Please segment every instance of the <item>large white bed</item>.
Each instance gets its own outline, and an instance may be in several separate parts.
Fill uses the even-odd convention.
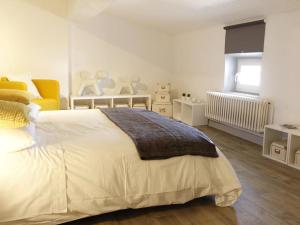
[[[236,201],[241,192],[241,185],[231,165],[224,155],[218,149],[219,157],[213,158],[198,156],[184,156],[161,160],[141,160],[133,142],[124,132],[113,123],[99,110],[84,110],[72,111],[65,111],[41,112],[36,127],[36,136],[37,146],[19,152],[0,154],[0,224],[56,224],[81,218],[127,208],[139,208],[160,205],[183,203],[202,196],[214,195],[217,206],[230,206]]]

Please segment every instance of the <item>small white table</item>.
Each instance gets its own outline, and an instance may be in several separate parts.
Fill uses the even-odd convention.
[[[283,127],[279,125],[268,125],[266,126],[265,127],[264,137],[263,148],[263,156],[282,163],[294,168],[299,169],[300,171],[300,167],[296,166],[295,163],[295,155],[297,150],[300,149],[300,129],[288,129]],[[271,153],[270,149],[271,145],[274,141],[278,141],[279,140],[287,140],[287,147],[286,160],[284,161],[277,160],[271,157]]]
[[[208,125],[208,120],[205,116],[205,110],[206,104],[204,103],[193,103],[190,101],[188,101],[180,99],[174,99],[173,102],[173,118],[177,120],[181,121],[192,126]]]
[[[98,107],[96,106],[106,105],[111,108],[116,107],[118,104],[123,105],[129,105],[127,106],[131,108],[136,104],[145,103],[146,106],[148,110],[151,110],[151,95],[146,94],[148,95],[125,95],[95,96],[72,96],[70,97],[70,101],[71,109],[76,109],[76,106],[80,106],[82,105],[86,106],[90,109],[93,109]]]

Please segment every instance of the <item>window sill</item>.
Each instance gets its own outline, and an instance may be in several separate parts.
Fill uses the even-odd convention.
[[[240,92],[236,92],[232,91],[234,92],[225,92],[225,93],[235,96],[247,97],[252,98],[259,98],[260,96],[259,94],[249,93]]]

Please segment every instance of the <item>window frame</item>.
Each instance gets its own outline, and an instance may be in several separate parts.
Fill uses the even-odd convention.
[[[262,70],[262,58],[262,57],[248,58],[242,57],[237,57],[236,60],[237,60],[236,65],[236,70],[234,84],[234,92],[250,94],[255,95],[259,95],[260,93],[261,82],[262,76],[262,71],[260,73],[260,85],[258,86],[249,85],[241,84],[238,83],[238,74],[241,70],[241,66],[246,65],[259,65]]]

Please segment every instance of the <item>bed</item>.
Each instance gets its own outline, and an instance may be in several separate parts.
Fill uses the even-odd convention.
[[[232,205],[238,198],[241,192],[241,185],[231,165],[221,151],[217,149],[219,157],[215,158],[188,155],[161,160],[141,160],[134,144],[130,137],[111,121],[99,110],[70,110],[68,111],[49,111],[41,112],[36,126],[36,135],[37,145],[29,149],[13,153],[0,155],[0,224],[57,224],[82,218],[128,208],[140,208],[152,206],[183,203],[199,197],[211,195],[215,196],[216,205],[223,207]]]

